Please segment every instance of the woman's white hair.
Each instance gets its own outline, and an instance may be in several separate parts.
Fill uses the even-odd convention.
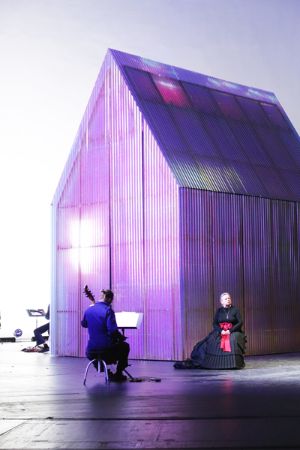
[[[228,295],[231,299],[231,297],[230,293],[226,292],[222,292],[224,293],[221,293],[220,297],[220,301],[221,299],[224,295]]]

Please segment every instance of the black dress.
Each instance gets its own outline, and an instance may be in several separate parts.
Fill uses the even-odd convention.
[[[245,344],[246,340],[245,335],[242,330],[242,321],[240,312],[236,307],[232,306],[229,308],[219,308],[216,312],[213,323],[213,331],[202,340],[195,345],[191,354],[191,358],[186,361],[180,362],[174,364],[174,368],[192,368],[221,369],[242,369],[245,365],[244,360]],[[224,327],[230,330],[230,336],[223,338],[221,336],[221,332]],[[221,342],[227,339],[226,350],[221,348]]]

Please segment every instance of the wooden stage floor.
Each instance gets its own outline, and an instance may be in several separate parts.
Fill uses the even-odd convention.
[[[130,372],[135,376],[161,377],[161,382],[145,381],[139,383],[105,384],[103,374],[99,377],[93,367],[88,374],[87,385],[83,387],[83,376],[87,361],[83,358],[55,357],[49,354],[25,353],[21,351],[25,343],[0,343],[0,386],[1,400],[0,449],[158,449],[282,449],[300,449],[300,353],[251,357],[246,357],[246,368],[239,371],[174,370],[172,362],[142,361],[131,361]]]

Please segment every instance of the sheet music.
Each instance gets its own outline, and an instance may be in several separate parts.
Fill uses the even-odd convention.
[[[115,313],[116,319],[117,324],[119,328],[139,328],[141,324],[143,317],[143,313],[131,312],[121,311],[123,312],[117,312]]]
[[[26,309],[27,312],[30,317],[44,317],[46,313],[45,313],[44,309]]]

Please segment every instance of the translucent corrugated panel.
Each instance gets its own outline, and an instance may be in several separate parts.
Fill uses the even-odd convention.
[[[269,157],[264,150],[253,129],[251,125],[249,124],[236,121],[230,121],[230,127],[236,139],[242,147],[244,152],[247,156],[250,164],[263,165],[267,167],[272,167],[272,162]]]
[[[228,161],[227,163],[230,169],[232,174],[236,175],[229,177],[228,181],[233,185],[232,190],[234,192],[238,192],[247,194],[251,191],[254,196],[261,196],[268,197],[269,194],[265,187],[258,176],[257,173],[250,164],[244,163],[237,161]],[[228,170],[228,175],[230,173]]]
[[[159,144],[161,149],[166,147],[170,150],[167,154],[163,152],[169,165],[177,180],[180,180],[181,184],[184,185],[199,188],[199,169],[196,163],[195,157],[190,155],[188,145],[183,136],[180,132],[170,114],[167,106],[148,102],[143,102],[143,109],[146,113],[147,121]]]
[[[182,357],[181,309],[180,268],[179,239],[179,213],[178,188],[175,179],[171,173],[162,154],[149,129],[145,123],[144,134],[144,228],[145,288],[148,331],[146,338],[147,353],[149,358],[154,357],[156,353],[158,359],[177,359]]]
[[[99,299],[101,288],[109,286],[110,281],[109,226],[109,185],[108,144],[106,132],[108,120],[107,97],[109,90],[105,88],[107,81],[105,77],[109,64],[109,58],[107,58],[97,81],[77,135],[74,145],[55,196],[53,206],[54,210],[53,231],[54,240],[53,245],[53,287],[51,333],[51,346],[53,352],[60,355],[84,356],[87,337],[86,331],[81,329],[80,322],[84,311],[88,306],[90,302],[83,294],[84,285],[88,284]]]
[[[213,157],[218,159],[218,172],[223,171],[223,178],[234,171],[232,161],[237,161],[249,164],[250,170],[256,173],[256,177],[252,177],[252,186],[249,178],[243,180],[244,171],[235,173],[236,183],[227,183],[230,187],[224,192],[234,192],[238,194],[258,195],[289,200],[299,199],[296,193],[297,187],[286,186],[280,191],[279,186],[275,189],[270,189],[269,182],[264,187],[264,181],[261,177],[261,170],[256,170],[256,166],[264,166],[263,172],[269,171],[267,178],[272,179],[275,185],[278,177],[284,180],[276,168],[292,170],[294,160],[300,171],[299,157],[288,144],[283,148],[279,133],[292,128],[289,121],[272,93],[235,84],[154,62],[132,55],[127,55],[116,51],[112,51],[121,71],[125,74],[128,85],[141,110],[160,145],[166,159],[180,186],[210,190],[212,184],[210,178],[207,185],[203,186],[202,170],[198,167],[204,164],[202,158]],[[222,183],[217,187],[217,180],[213,183],[218,190],[223,191]],[[246,192],[242,186],[247,186]]]
[[[188,189],[180,188],[180,248],[181,262],[183,333],[184,339],[184,357],[190,357],[190,353],[194,345],[210,331],[214,313],[214,309],[213,300],[214,296],[213,287],[213,274],[211,260],[212,243],[211,230],[211,208],[210,199],[211,193]]]
[[[218,148],[221,156],[220,161],[220,167],[222,167],[224,160],[229,161],[227,160],[250,162],[245,152],[243,146],[239,142],[234,134],[233,130],[230,127],[231,122],[222,118],[212,116],[208,116],[201,115],[201,120],[207,131],[216,148]]]
[[[238,161],[246,163],[249,165],[249,158],[244,151],[243,146],[239,142],[236,137],[230,125],[231,125],[232,121],[219,118],[220,119],[214,122],[215,126],[214,137],[217,144],[224,159],[234,161]],[[251,189],[248,191],[251,192]]]
[[[175,158],[177,157],[177,153],[180,151],[187,161],[188,159],[186,152],[186,144],[181,134],[180,133],[180,129],[176,127],[176,125],[173,120],[166,105],[156,104],[151,103],[147,102],[146,106],[147,114],[147,119],[149,116],[151,121],[150,123],[154,125],[155,128],[153,130],[158,137],[160,142],[164,148],[167,148],[171,150],[173,155],[175,154]],[[145,103],[143,101],[143,106]]]
[[[256,165],[256,172],[261,180],[263,180],[263,183],[268,193],[268,197],[280,199],[285,199],[287,198],[294,199],[292,193],[282,179],[280,170],[278,170]]]
[[[300,337],[298,330],[298,319],[300,311],[299,298],[300,293],[299,278],[299,245],[297,237],[299,233],[299,206],[292,202],[285,202],[255,198],[245,198],[243,199],[244,233],[244,262],[245,323],[248,340],[248,346],[253,354],[260,354],[274,352],[296,351],[299,347]]]
[[[271,92],[265,91],[260,89],[249,87],[228,81],[220,79],[181,68],[168,65],[139,56],[125,53],[117,50],[110,49],[109,52],[117,62],[121,70],[127,66],[156,75],[182,81],[189,83],[223,91],[232,94],[240,95],[267,102],[278,103],[276,96]]]
[[[300,171],[282,170],[280,172],[281,179],[282,179],[284,183],[292,194],[291,197],[297,201],[300,195]]]
[[[269,119],[273,126],[274,125],[285,129],[289,128],[289,125],[285,118],[277,106],[272,104],[266,103],[262,103],[262,107],[264,110]]]
[[[246,120],[246,116],[244,115],[243,111],[236,100],[234,95],[214,90],[210,90],[211,94],[214,98],[219,107],[222,112],[222,114],[226,117],[238,120]]]
[[[156,102],[162,103],[162,98],[157,89],[151,75],[147,72],[131,68],[132,67],[125,67],[125,72],[129,78],[134,87],[134,89],[140,98],[144,100]]]
[[[197,85],[189,83],[183,82],[183,86],[185,90],[188,94],[191,100],[194,109],[204,113],[220,115],[220,111],[218,107],[216,102],[210,93],[210,90],[202,86]]]
[[[270,126],[270,122],[260,102],[257,101],[250,98],[247,98],[239,96],[235,98],[239,104],[240,104],[243,110],[250,121],[250,122],[261,125],[266,126]]]
[[[185,93],[180,84],[177,80],[172,79],[159,76],[152,75],[152,78],[165,103],[168,104],[181,107],[189,107],[190,103],[188,98]]]
[[[144,313],[141,329],[128,332],[132,358],[172,359],[180,357],[182,350],[180,327],[180,287],[179,264],[177,184],[133,98],[116,66],[113,66],[114,77],[111,92],[111,112],[114,122],[111,132],[110,180],[111,228],[111,285],[116,295],[115,306],[116,311],[126,310]],[[164,333],[158,333],[159,329],[164,329]],[[167,322],[166,315],[171,319]]]
[[[188,356],[194,344],[210,331],[214,312],[219,305],[219,294],[227,290],[231,293],[234,304],[240,308],[244,319],[244,326],[247,337],[247,354],[260,354],[276,352],[296,351],[300,344],[300,334],[298,330],[298,319],[300,311],[299,299],[300,294],[299,275],[300,264],[299,241],[300,224],[299,207],[297,203],[243,196],[215,193],[189,189],[180,189],[180,224],[182,295],[183,304],[185,345],[184,352]]]
[[[288,152],[293,159],[295,163],[295,169],[299,170],[300,164],[300,138],[296,133],[295,131],[291,130],[288,131],[284,130],[279,130],[279,135],[285,147],[285,151]]]
[[[288,151],[283,146],[279,135],[276,129],[272,129],[256,126],[254,129],[264,148],[269,157],[272,161],[273,165],[278,168],[285,169],[293,170],[295,167],[295,163],[292,159]]]
[[[187,151],[186,150],[187,158],[190,152],[198,161],[202,157],[207,157],[220,158],[220,154],[217,147],[214,144],[210,137],[207,133],[197,113],[191,110],[184,110],[170,106],[169,111],[178,130],[180,130],[182,137],[185,140]]]
[[[212,158],[204,158],[204,157],[199,160],[198,164],[200,171],[200,180],[203,185],[203,189],[220,192],[233,192],[233,191],[230,185],[230,180],[228,179],[228,175],[224,169],[224,164],[220,167],[220,161]]]

